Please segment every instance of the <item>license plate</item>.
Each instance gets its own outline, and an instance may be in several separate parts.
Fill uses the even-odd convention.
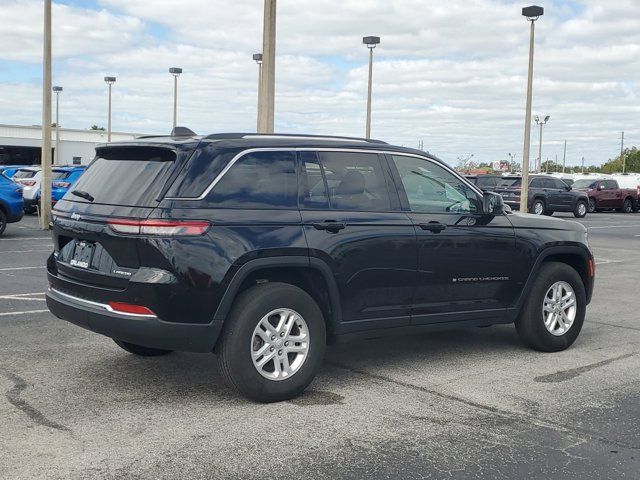
[[[92,258],[94,249],[94,244],[84,241],[77,241],[75,247],[73,256],[70,261],[70,265],[77,267],[84,268],[88,268],[91,263]]]

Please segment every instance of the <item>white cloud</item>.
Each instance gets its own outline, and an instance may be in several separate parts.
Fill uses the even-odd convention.
[[[278,19],[276,127],[281,131],[363,135],[367,50],[361,43],[362,35],[380,35],[383,43],[375,50],[373,136],[414,147],[422,139],[426,148],[453,163],[457,156],[472,153],[481,160],[505,159],[509,151],[521,158],[529,28],[520,14],[521,4],[496,0],[399,0],[395,1],[327,0],[320,2],[292,0],[278,3]],[[185,68],[180,80],[179,121],[201,133],[220,131],[252,131],[255,127],[257,68],[250,55],[261,48],[262,1],[256,0],[99,0],[96,10],[54,4],[54,27],[55,82],[64,86],[61,124],[76,127],[106,123],[106,88],[101,78],[108,73],[119,77],[114,89],[114,129],[141,132],[168,132],[171,120],[171,78],[166,69],[175,65]],[[537,24],[534,111],[552,115],[545,131],[544,156],[562,155],[563,140],[569,140],[568,161],[576,164],[583,154],[590,162],[601,162],[616,154],[620,129],[631,143],[640,144],[638,80],[640,73],[640,6],[636,0],[555,2],[546,3],[546,13]],[[41,1],[21,0],[0,5],[1,63],[37,69],[41,58]],[[16,78],[0,73],[0,122],[39,123],[41,94],[36,76]]]

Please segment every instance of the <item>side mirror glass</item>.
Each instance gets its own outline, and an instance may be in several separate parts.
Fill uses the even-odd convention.
[[[598,187],[598,190],[603,190],[605,189],[605,185],[604,184],[600,184]]]
[[[505,205],[501,195],[491,192],[485,192],[483,196],[483,210],[485,214],[494,215],[502,215],[505,211]]]

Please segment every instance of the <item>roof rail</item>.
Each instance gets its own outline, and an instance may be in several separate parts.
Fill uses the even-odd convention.
[[[384,141],[371,139],[367,139],[356,137],[322,135],[296,134],[290,134],[270,133],[266,134],[260,133],[223,133],[219,134],[212,134],[204,137],[204,139],[211,140],[238,139],[276,139],[280,138],[285,139],[318,140],[352,142],[387,144]]]

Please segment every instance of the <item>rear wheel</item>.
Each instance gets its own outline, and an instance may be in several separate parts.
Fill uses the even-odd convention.
[[[633,203],[631,199],[627,198],[625,200],[621,211],[624,213],[632,213],[634,208]]]
[[[6,215],[2,209],[0,209],[0,235],[2,235],[6,228],[7,224],[7,219]]]
[[[316,375],[324,355],[326,344],[326,330],[322,312],[311,296],[301,289],[292,285],[274,282],[255,286],[245,291],[237,298],[227,319],[216,350],[220,371],[228,384],[250,399],[261,402],[272,402],[290,399],[302,393]]]
[[[578,201],[575,208],[574,212],[574,216],[577,218],[582,218],[586,216],[588,209],[588,208],[587,204],[583,201]]]
[[[159,356],[168,354],[172,352],[171,350],[166,350],[147,347],[131,343],[113,339],[116,344],[126,351],[135,355],[148,357],[155,356]]]
[[[571,346],[578,336],[582,327],[586,311],[586,297],[584,285],[580,276],[572,267],[564,263],[550,262],[543,265],[518,318],[515,323],[517,331],[522,341],[530,347],[536,350],[548,352],[561,351]]]
[[[543,215],[545,211],[545,202],[541,199],[535,199],[533,203],[531,213],[535,214],[536,215]]]

